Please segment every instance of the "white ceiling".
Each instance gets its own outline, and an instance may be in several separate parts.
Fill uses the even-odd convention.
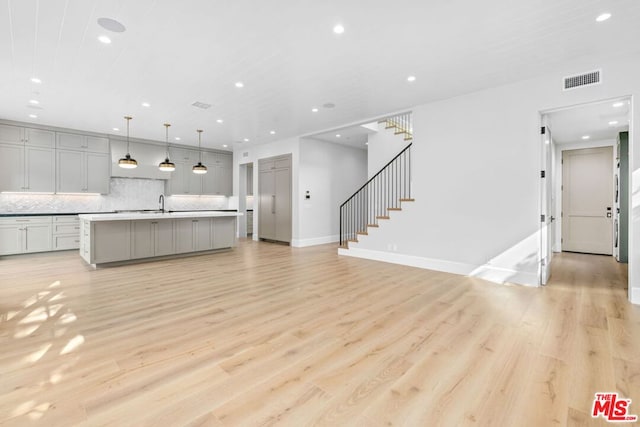
[[[618,132],[629,130],[630,106],[628,98],[586,105],[558,111],[548,114],[549,125],[554,142],[560,144],[579,142],[587,140],[591,141],[616,139]],[[618,104],[622,102],[622,106],[613,106]],[[590,137],[583,140],[583,136]]]
[[[362,125],[354,125],[317,134],[310,136],[312,138],[328,142],[335,143],[361,149],[366,149],[369,135],[378,132],[370,127],[366,127]]]
[[[329,129],[427,102],[541,74],[581,56],[601,57],[638,51],[640,45],[631,40],[640,40],[640,1],[636,0],[490,0],[486,1],[356,0],[281,0],[277,2],[249,0],[134,0],[5,0],[0,5],[0,118],[111,133],[114,126],[124,130],[123,115],[132,115],[131,132],[132,137],[164,140],[163,122],[172,122],[171,137],[180,136],[183,143],[197,144],[196,128],[204,129],[203,146],[216,148],[248,138],[252,144]],[[125,33],[108,33],[96,24],[101,16],[116,19],[128,28]],[[596,23],[594,18],[605,10],[614,14],[607,22]],[[212,104],[209,110],[199,110],[190,105],[196,101]],[[341,36],[331,32],[335,23],[342,23],[346,30]],[[113,39],[110,45],[101,44],[96,37],[106,34]],[[40,109],[28,108],[29,99],[38,99]],[[32,75],[42,79],[40,86],[29,81]],[[405,81],[408,74],[418,77],[412,84]],[[328,101],[337,105],[332,109],[321,108]],[[245,88],[235,88],[235,81],[244,81]],[[28,115],[35,112],[39,118],[31,120]],[[150,102],[151,108],[142,107],[141,102]]]

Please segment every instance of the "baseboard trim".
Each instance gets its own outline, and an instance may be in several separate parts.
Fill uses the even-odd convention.
[[[496,283],[511,283],[528,286],[538,286],[538,274],[529,272],[507,269],[489,265],[476,265],[452,261],[428,258],[402,254],[354,248],[348,249],[339,248],[338,253],[342,255],[410,266],[420,268],[474,277],[489,281]]]
[[[630,287],[629,290],[629,299],[631,303],[636,305],[640,305],[640,288],[638,287]]]
[[[329,236],[325,236],[316,238],[304,239],[292,239],[291,246],[296,247],[306,247],[325,244],[334,243],[339,241],[339,235],[333,235]]]

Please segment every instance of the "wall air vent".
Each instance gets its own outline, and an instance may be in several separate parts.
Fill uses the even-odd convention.
[[[581,87],[589,86],[601,83],[601,70],[596,70],[576,75],[564,77],[563,82],[563,90],[569,90]]]
[[[195,102],[191,105],[197,108],[203,109],[207,109],[211,107],[213,105],[201,102]]]

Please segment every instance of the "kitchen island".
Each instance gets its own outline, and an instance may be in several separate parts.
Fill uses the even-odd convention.
[[[192,253],[232,248],[236,245],[237,216],[242,216],[240,212],[159,212],[92,214],[79,215],[80,223],[80,255],[88,263],[95,267],[99,265],[134,260],[143,260],[159,257],[168,257]]]

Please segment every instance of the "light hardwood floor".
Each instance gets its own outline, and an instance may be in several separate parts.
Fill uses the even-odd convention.
[[[93,426],[249,426],[254,425],[405,426],[499,426],[606,425],[602,420],[591,420],[590,411],[595,391],[616,391],[633,400],[631,412],[640,415],[640,308],[628,304],[626,296],[626,268],[609,257],[565,253],[555,258],[551,283],[545,288],[497,285],[482,280],[336,255],[336,246],[295,249],[280,245],[242,241],[235,251],[91,271],[74,251],[0,258],[0,425]]]

